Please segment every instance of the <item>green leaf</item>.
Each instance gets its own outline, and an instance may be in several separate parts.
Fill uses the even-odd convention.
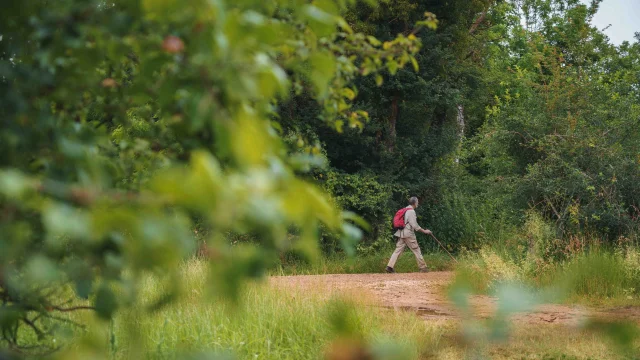
[[[233,248],[223,249],[218,255],[218,261],[210,262],[210,290],[212,295],[236,303],[240,300],[240,296],[243,286],[247,279],[256,279],[264,277],[267,264],[271,263],[273,255],[248,244],[240,244]]]
[[[374,46],[379,46],[383,44],[375,37],[373,36],[367,36],[368,41]]]
[[[449,293],[449,297],[452,301],[454,305],[466,313],[469,309],[469,296],[472,294],[471,287],[467,284],[462,283],[458,281],[451,287]]]
[[[419,66],[417,61],[415,57],[411,56],[410,59],[412,63],[413,67],[416,73],[417,72],[419,71]]]
[[[343,133],[344,121],[342,120],[337,120],[335,123],[335,127],[337,132],[339,133]]]
[[[355,226],[347,223],[342,224],[342,229],[343,235],[341,241],[344,249],[348,256],[355,256],[355,245],[359,242],[362,237],[362,230]]]
[[[115,295],[108,285],[102,284],[98,290],[95,296],[94,305],[96,312],[98,316],[104,319],[110,319],[118,308],[118,303]]]
[[[43,222],[49,238],[49,244],[61,246],[62,242],[53,239],[66,237],[77,238],[87,238],[91,237],[92,231],[92,219],[86,212],[74,208],[68,205],[61,203],[53,203],[43,209]]]
[[[321,96],[325,96],[329,86],[329,83],[333,78],[335,74],[335,68],[336,66],[334,57],[325,52],[315,52],[310,57],[309,61],[311,68],[311,79],[316,89],[317,93]]]
[[[394,60],[389,60],[387,63],[387,67],[391,75],[395,75],[399,68],[399,67],[398,63]]]
[[[347,211],[346,211],[342,213],[342,215],[343,219],[352,221],[363,229],[369,231],[371,230],[371,227],[369,223],[363,218],[355,213]]]
[[[352,89],[346,88],[344,90],[343,88],[343,93],[346,98],[350,100],[352,100],[355,98],[356,94]]]
[[[382,76],[383,75],[377,74],[375,78],[375,79],[377,86],[381,86],[382,85],[384,80]]]
[[[507,316],[515,313],[529,311],[533,309],[533,307],[539,304],[538,296],[533,292],[521,285],[510,283],[498,285],[495,296],[498,298],[498,303],[497,314]]]
[[[20,172],[16,170],[2,170],[0,173],[0,192],[10,198],[16,199],[21,197],[25,195],[27,191],[33,188],[33,183],[30,179]]]
[[[76,293],[80,298],[84,299],[88,299],[92,289],[94,277],[93,270],[84,263],[78,260],[75,260],[68,264],[65,269],[67,274],[73,281],[75,288]]]
[[[327,304],[327,317],[334,335],[340,337],[352,337],[359,333],[360,323],[358,316],[353,305],[341,300],[334,300]]]
[[[330,35],[334,30],[339,18],[336,13],[331,12],[336,6],[330,1],[326,0],[324,1],[318,1],[314,3],[320,6],[309,5],[303,6],[303,12],[309,21],[310,28],[315,32],[318,37],[324,37]]]
[[[61,279],[61,274],[56,264],[49,258],[42,255],[35,255],[29,259],[26,265],[25,273],[27,282],[29,284],[42,286],[42,285],[55,283],[57,281]]]

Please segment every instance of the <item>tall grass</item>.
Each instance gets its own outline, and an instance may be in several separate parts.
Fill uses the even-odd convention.
[[[361,293],[356,294],[340,293],[329,288],[298,288],[285,282],[252,284],[243,292],[240,303],[234,305],[205,292],[208,272],[206,261],[190,260],[183,265],[180,281],[184,296],[152,314],[142,308],[158,299],[167,283],[157,277],[149,276],[140,287],[142,304],[129,310],[121,310],[109,324],[99,321],[90,313],[69,313],[72,318],[87,325],[87,331],[78,333],[56,358],[65,360],[88,359],[197,359],[185,356],[191,353],[206,352],[234,354],[237,359],[319,359],[324,357],[328,349],[332,349],[334,356],[328,359],[345,359],[350,346],[362,346],[379,355],[376,359],[462,359],[480,351],[494,359],[530,358],[611,359],[620,358],[601,337],[575,329],[529,326],[518,328],[509,343],[471,345],[466,341],[461,341],[459,323],[451,320],[422,320],[412,312],[388,310],[377,307],[374,299],[369,299]]]
[[[390,341],[402,348],[410,358],[419,358],[430,348],[435,348],[442,335],[442,329],[424,322],[409,312],[373,311],[367,302],[335,294],[328,294],[320,289],[316,293],[289,288],[285,291],[265,284],[250,285],[244,293],[238,306],[233,305],[204,293],[206,274],[206,267],[203,262],[191,261],[184,265],[185,296],[178,302],[150,316],[136,309],[121,313],[114,321],[112,350],[116,359],[130,358],[133,350],[140,351],[139,346],[144,346],[143,352],[148,359],[174,358],[176,350],[186,352],[208,350],[218,352],[231,352],[240,358],[283,359],[312,359],[321,358],[328,345],[338,336],[340,330],[333,322],[337,309],[341,312],[338,317],[351,332],[373,346],[381,346]],[[150,278],[143,287],[143,298],[152,299],[162,292],[161,283]],[[139,330],[143,342],[127,335],[132,324]]]
[[[572,295],[592,299],[601,299],[616,298],[625,295],[625,290],[634,287],[635,279],[628,277],[629,273],[625,267],[624,258],[615,253],[597,252],[592,252],[585,254],[581,254],[575,257],[565,264],[557,269],[563,279],[567,285]]]
[[[632,248],[613,250],[593,249],[575,253],[560,261],[532,256],[515,256],[486,246],[480,252],[465,255],[456,271],[461,278],[471,279],[470,283],[477,293],[489,293],[499,282],[514,281],[539,288],[554,288],[559,290],[565,302],[576,302],[597,304],[640,303],[640,252]]]

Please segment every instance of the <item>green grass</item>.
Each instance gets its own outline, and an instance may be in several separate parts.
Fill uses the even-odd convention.
[[[328,349],[337,349],[342,355],[351,350],[364,348],[374,353],[395,355],[378,359],[454,359],[471,358],[473,354],[483,354],[493,359],[525,358],[530,359],[623,359],[602,336],[579,330],[547,325],[514,327],[509,343],[470,343],[461,337],[461,329],[456,321],[423,321],[412,312],[387,310],[372,306],[374,301],[361,294],[350,295],[322,288],[304,289],[288,286],[284,288],[266,283],[249,284],[244,291],[239,304],[234,305],[207,293],[207,265],[204,261],[190,260],[183,265],[180,281],[184,295],[177,301],[153,313],[146,313],[141,306],[119,312],[112,322],[97,321],[91,313],[75,313],[68,315],[87,324],[87,331],[77,333],[71,345],[56,355],[60,359],[187,359],[186,354],[201,352],[234,354],[236,359],[322,359]],[[144,304],[152,303],[163,291],[164,282],[150,276],[142,285],[140,294]],[[405,254],[408,267],[413,259]]]
[[[136,309],[120,313],[114,321],[112,343],[110,350],[113,359],[143,358],[148,359],[166,359],[183,358],[180,354],[202,351],[233,354],[239,359],[321,359],[329,348],[336,345],[341,353],[363,346],[374,352],[395,354],[394,359],[456,359],[467,358],[475,353],[483,353],[490,358],[497,359],[527,358],[534,359],[615,359],[622,358],[603,337],[589,332],[561,327],[537,326],[515,327],[509,343],[480,343],[473,346],[459,339],[460,329],[456,322],[437,321],[425,322],[412,312],[385,310],[371,306],[371,300],[359,294],[357,299],[347,294],[334,293],[325,289],[301,289],[293,287],[279,288],[263,283],[248,286],[237,307],[205,294],[206,264],[193,260],[184,265],[184,280],[185,295],[181,300],[154,314],[148,315]],[[162,290],[160,282],[150,278],[144,285],[142,296],[147,299],[154,299]],[[131,327],[138,329],[139,338],[128,335]]]
[[[569,302],[581,302],[585,300],[590,303],[611,305],[630,300],[637,303],[640,287],[640,279],[634,276],[629,264],[625,264],[625,258],[619,254],[603,252],[593,252],[585,254],[580,254],[566,263],[553,268],[548,276],[552,279],[545,281],[549,283],[558,282],[567,289]]]
[[[394,248],[390,247],[371,254],[365,255],[361,255],[351,258],[342,253],[335,254],[323,257],[314,263],[310,263],[302,261],[293,257],[288,258],[286,256],[277,267],[270,273],[274,275],[307,275],[330,274],[350,274],[373,273],[383,273]],[[454,269],[454,263],[446,253],[431,253],[423,254],[424,259],[431,271],[449,271]],[[400,273],[413,272],[417,272],[418,268],[413,253],[406,248],[404,252],[400,257],[396,265],[395,270]]]
[[[507,281],[515,281],[540,289],[557,288],[559,296],[558,300],[568,303],[579,303],[591,305],[640,305],[640,257],[636,249],[627,249],[626,252],[597,250],[578,253],[562,261],[557,262],[526,258],[518,260],[502,251],[495,251],[490,248],[486,248],[477,253],[467,254],[456,269],[456,275],[461,279],[465,279],[475,293],[488,294],[496,283]]]
[[[312,293],[291,289],[284,292],[264,284],[249,285],[241,299],[241,303],[235,306],[205,294],[206,265],[201,262],[193,261],[186,264],[184,269],[186,296],[178,302],[150,316],[143,316],[140,310],[133,310],[122,313],[115,319],[114,338],[112,349],[116,359],[126,359],[143,343],[145,358],[152,359],[173,358],[175,351],[189,352],[207,350],[217,352],[230,352],[242,359],[319,359],[327,347],[338,337],[345,334],[352,338],[362,339],[364,343],[374,348],[391,342],[408,354],[408,358],[418,358],[430,348],[437,346],[444,330],[419,320],[412,313],[384,311],[374,311],[364,302],[342,297],[338,294],[328,296],[325,292]],[[154,298],[161,290],[159,283],[150,278],[142,291],[145,298]],[[144,341],[127,336],[131,324],[138,328]]]

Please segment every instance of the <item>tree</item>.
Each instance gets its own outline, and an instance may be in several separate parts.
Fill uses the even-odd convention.
[[[638,176],[636,162],[638,125],[637,92],[637,79],[629,75],[637,55],[637,45],[617,48],[609,44],[605,36],[588,23],[600,4],[596,1],[588,7],[576,1],[546,1],[542,2],[522,2],[515,12],[522,11],[526,18],[526,29],[518,23],[512,24],[510,42],[501,55],[502,61],[487,64],[506,70],[493,103],[487,106],[487,120],[477,137],[468,144],[475,159],[468,163],[472,168],[483,168],[487,186],[495,184],[511,193],[507,201],[521,212],[528,209],[538,211],[555,224],[560,237],[588,232],[608,240],[635,234],[638,202],[637,191],[630,181]]]
[[[459,233],[451,229],[459,219],[448,217],[442,219],[441,205],[448,180],[441,177],[442,163],[453,154],[459,145],[458,108],[463,105],[469,133],[474,133],[481,124],[486,102],[491,100],[477,65],[477,59],[486,55],[487,44],[498,31],[494,27],[499,25],[502,7],[496,7],[492,1],[432,1],[426,2],[392,1],[372,6],[362,3],[346,13],[345,19],[353,28],[382,40],[390,40],[398,35],[418,37],[425,46],[416,55],[416,68],[390,69],[375,77],[359,78],[353,107],[366,111],[370,117],[364,129],[346,127],[343,134],[337,134],[315,117],[321,111],[304,93],[281,105],[279,112],[285,131],[323,148],[331,168],[330,173],[318,172],[315,177],[347,208],[359,212],[373,227],[373,231],[365,235],[365,243],[386,242],[391,238],[389,223],[390,218],[397,208],[404,205],[409,195],[417,195],[425,200],[419,210],[430,224],[438,222],[437,230],[454,243]],[[412,24],[423,16],[426,11],[431,11],[438,15],[438,31],[414,31]],[[378,196],[362,196],[362,189],[386,189],[375,191]]]

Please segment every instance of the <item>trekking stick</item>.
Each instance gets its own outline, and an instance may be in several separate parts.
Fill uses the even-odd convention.
[[[456,263],[458,262],[450,253],[442,244],[433,234],[432,232],[431,234],[430,234],[433,238],[449,255]]]

